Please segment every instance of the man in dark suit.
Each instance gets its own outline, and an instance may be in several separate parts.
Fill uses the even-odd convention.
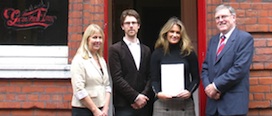
[[[215,10],[215,19],[218,30],[221,32],[210,39],[205,60],[203,63],[202,70],[202,81],[204,85],[207,97],[206,116],[242,116],[246,116],[248,111],[249,93],[249,78],[250,66],[252,62],[253,53],[254,49],[254,45],[253,37],[249,33],[239,30],[236,26],[236,15],[235,11],[231,6],[225,5],[219,5]]]
[[[151,106],[153,102],[150,102],[153,97],[151,92],[150,77],[149,65],[151,52],[149,48],[145,45],[141,43],[137,37],[138,30],[140,27],[140,16],[134,9],[128,9],[123,11],[120,18],[121,22],[121,27],[125,34],[122,40],[110,46],[109,51],[109,63],[110,71],[113,83],[113,102],[115,110],[115,116],[150,116],[152,112]]]

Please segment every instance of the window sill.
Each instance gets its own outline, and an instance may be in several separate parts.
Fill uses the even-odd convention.
[[[1,65],[0,68],[0,78],[34,78],[51,79],[63,79],[70,78],[70,65]]]
[[[55,79],[59,79],[70,78],[70,66],[68,63],[68,47],[66,46],[28,46],[8,45],[1,45],[0,48],[0,78],[28,78]]]

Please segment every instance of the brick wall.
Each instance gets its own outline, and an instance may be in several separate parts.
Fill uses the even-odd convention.
[[[97,24],[103,28],[104,26],[104,0],[69,0],[69,17],[68,24],[69,22],[68,31],[68,37],[69,57],[69,61],[70,63],[77,50],[81,41],[82,35],[82,33],[88,25],[92,23],[96,23]]]
[[[253,64],[251,65],[250,82],[250,96],[249,94],[250,101],[249,106],[250,110],[247,116],[270,116],[272,113],[272,70],[271,72],[272,66],[272,13],[271,8],[272,4],[272,0],[207,0],[207,36],[208,40],[214,35],[219,32],[218,31],[215,24],[214,17],[214,9],[220,4],[228,4],[232,6],[236,9],[237,15],[237,27],[252,34],[254,38],[254,46],[255,48],[253,60]]]
[[[1,85],[0,92],[0,100],[1,98],[0,107],[0,116],[71,116],[71,103],[72,91],[70,81],[70,79],[55,80],[33,79],[1,79],[0,84]]]

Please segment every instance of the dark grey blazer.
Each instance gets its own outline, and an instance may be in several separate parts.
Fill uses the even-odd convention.
[[[219,40],[219,34],[211,38],[209,43],[205,61],[203,62],[202,69],[202,77],[204,88],[210,83],[214,82],[217,88],[222,94],[220,100],[214,100],[207,97],[207,101],[206,114],[214,114],[217,109],[219,113],[223,115],[230,115],[245,114],[248,112],[249,92],[249,78],[250,66],[252,62],[253,53],[254,49],[254,45],[253,37],[249,33],[239,30],[235,28],[228,40],[224,48],[216,61],[216,51]]]
[[[144,44],[140,44],[141,48],[141,56],[140,67],[138,71],[133,58],[133,57],[128,47],[125,42],[122,40],[110,46],[109,51],[109,61],[110,73],[112,78],[113,84],[113,100],[114,106],[130,106],[130,104],[134,103],[134,101],[139,93],[145,94],[146,95],[150,98],[152,97],[150,81],[150,72],[149,70],[151,50],[145,45]]]

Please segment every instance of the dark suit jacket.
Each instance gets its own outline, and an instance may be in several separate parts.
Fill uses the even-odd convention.
[[[206,110],[206,114],[214,114],[217,109],[219,114],[226,115],[232,115],[245,114],[248,112],[249,92],[249,78],[250,66],[252,62],[252,58],[254,49],[254,45],[253,37],[249,33],[239,30],[235,28],[228,40],[224,48],[216,60],[216,52],[219,40],[219,34],[211,38],[209,43],[205,61],[204,62],[202,68],[202,79],[205,88],[210,83],[214,82],[217,88],[221,93],[221,97],[219,100],[215,100],[208,98]]]
[[[134,103],[134,101],[138,95],[140,93],[144,94],[150,98],[151,98],[151,94],[150,75],[149,67],[150,57],[151,53],[149,48],[146,46],[142,44],[140,44],[141,48],[141,56],[140,67],[138,71],[133,58],[133,57],[128,47],[125,42],[122,40],[118,42],[109,47],[109,61],[110,73],[112,78],[113,84],[113,102],[115,106],[130,106],[130,104]]]

